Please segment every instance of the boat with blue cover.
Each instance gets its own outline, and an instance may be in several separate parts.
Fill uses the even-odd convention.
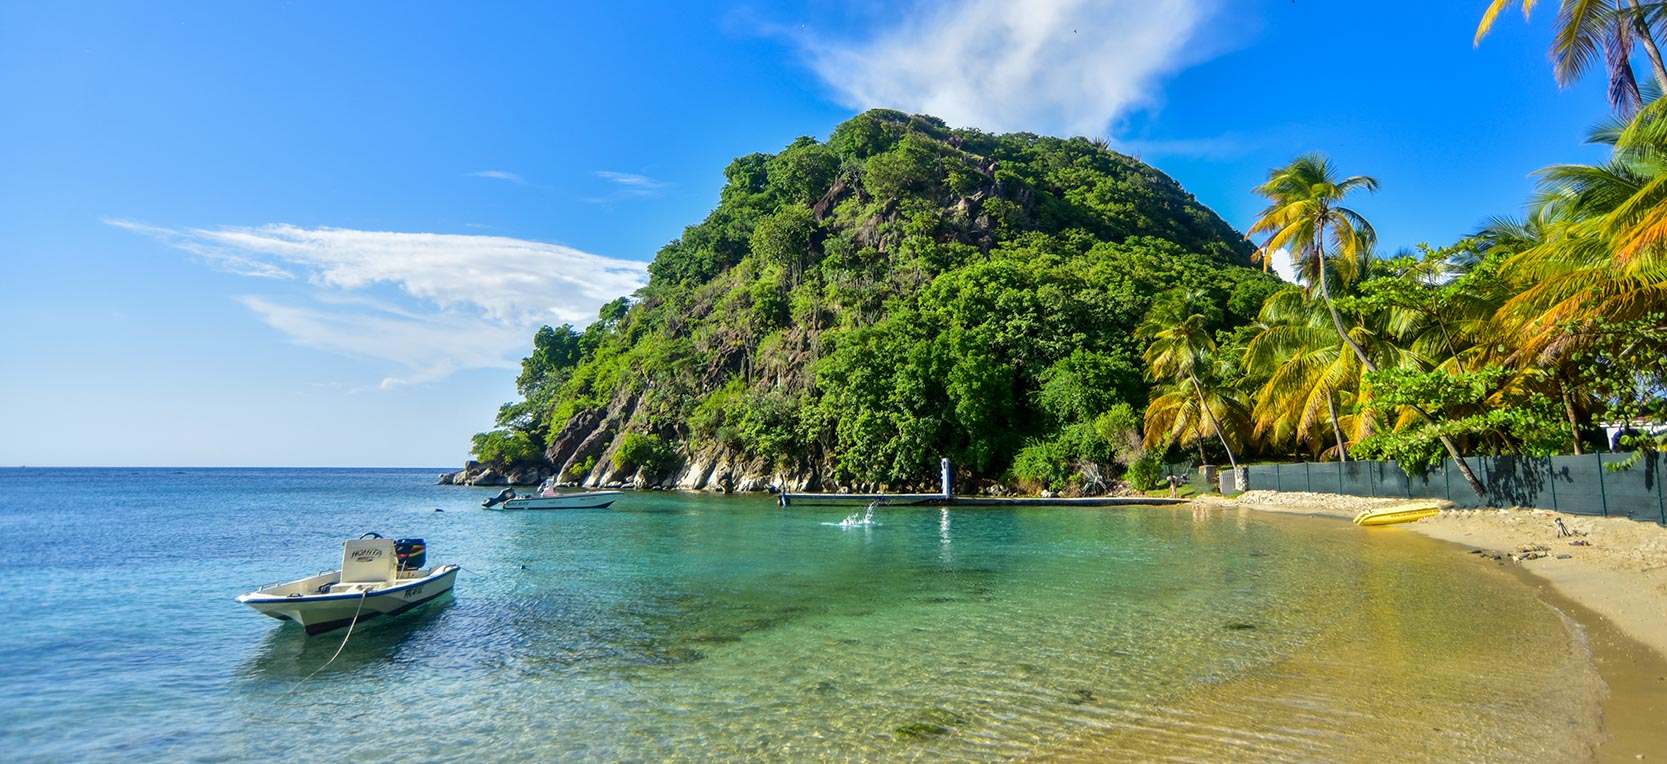
[[[517,495],[512,487],[482,502],[482,507],[487,509],[504,510],[594,509],[608,507],[622,495],[621,491],[589,491],[563,492],[556,489],[553,478],[544,482],[538,491],[527,495]]]

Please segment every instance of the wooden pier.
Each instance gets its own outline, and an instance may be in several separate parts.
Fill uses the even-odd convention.
[[[787,507],[797,504],[818,505],[861,503],[877,503],[882,506],[1102,506],[1169,505],[1186,503],[1189,499],[1149,497],[1091,497],[1069,498],[955,496],[938,493],[900,494],[778,493],[778,506]]]

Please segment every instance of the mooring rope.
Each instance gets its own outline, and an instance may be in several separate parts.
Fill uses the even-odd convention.
[[[361,589],[361,599],[346,633],[335,654],[325,663],[297,683],[286,693],[284,697],[294,693],[298,688],[333,663],[342,652],[350,638],[359,616],[362,611],[362,607],[370,592],[370,589]]]

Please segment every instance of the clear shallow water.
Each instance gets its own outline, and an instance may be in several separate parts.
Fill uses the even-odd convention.
[[[879,509],[871,526],[837,527],[854,507],[776,507],[769,499],[628,493],[612,510],[504,513],[477,509],[489,490],[431,486],[436,470],[92,470],[0,469],[0,614],[0,747],[11,761],[355,759],[393,755],[416,761],[1041,760],[1582,760],[1596,739],[1601,686],[1575,630],[1520,583],[1414,534],[1326,520],[1155,508]],[[341,541],[367,531],[428,539],[430,563],[462,563],[455,599],[357,629],[337,662],[297,687],[338,649],[341,633],[313,638],[233,603],[236,593],[337,566]]]

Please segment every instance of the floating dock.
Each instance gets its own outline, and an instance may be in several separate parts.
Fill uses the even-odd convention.
[[[891,493],[869,494],[845,493],[778,493],[778,506],[786,507],[799,503],[812,505],[854,503],[873,503],[886,506],[1101,506],[1170,505],[1188,503],[1189,499],[1146,497],[1094,497],[1066,498],[957,496],[953,494],[951,465],[949,459],[940,459],[941,490],[936,493]]]
[[[786,507],[797,504],[818,505],[856,503],[877,503],[883,506],[1099,506],[1171,505],[1187,503],[1190,499],[1149,497],[1091,497],[1069,498],[955,496],[938,493],[912,494],[894,494],[778,493],[778,506]]]

